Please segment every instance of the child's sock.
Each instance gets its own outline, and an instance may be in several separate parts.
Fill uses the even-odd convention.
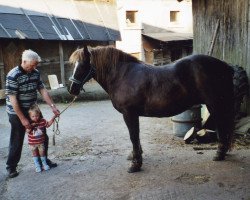
[[[41,172],[41,166],[40,166],[38,157],[33,157],[33,159],[35,166],[36,172]]]
[[[50,168],[47,163],[46,161],[46,157],[40,157],[41,161],[42,161],[43,169],[45,170],[49,170]]]

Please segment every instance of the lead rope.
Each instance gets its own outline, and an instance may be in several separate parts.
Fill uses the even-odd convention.
[[[53,130],[52,128],[53,132],[53,136],[52,141],[53,146],[55,146],[55,136],[60,134],[59,125],[60,115],[69,108],[74,102],[77,98],[77,96],[74,97],[74,98],[62,112],[59,113],[61,114],[56,118],[55,119],[53,123]]]

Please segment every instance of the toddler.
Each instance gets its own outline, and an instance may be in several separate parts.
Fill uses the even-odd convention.
[[[45,134],[46,128],[48,128],[54,121],[57,116],[54,116],[50,121],[46,121],[42,116],[42,114],[38,106],[39,105],[33,104],[30,108],[28,113],[31,121],[31,127],[30,129],[26,129],[26,133],[28,134],[28,142],[30,149],[32,153],[33,159],[35,166],[35,171],[37,172],[41,172],[42,170],[39,160],[39,156],[40,157],[43,169],[45,170],[49,170],[50,168],[46,162],[45,149],[44,143],[45,139]]]

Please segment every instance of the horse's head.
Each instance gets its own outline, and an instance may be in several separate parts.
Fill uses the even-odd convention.
[[[76,96],[79,95],[81,89],[84,84],[85,83],[92,78],[95,72],[90,63],[90,52],[89,52],[87,47],[85,46],[84,48],[76,50],[76,51],[72,53],[69,60],[70,60],[71,65],[75,66],[74,67],[73,75],[71,76],[69,80],[72,82],[70,86],[69,93]]]

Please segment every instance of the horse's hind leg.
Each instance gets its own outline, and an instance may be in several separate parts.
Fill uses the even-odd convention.
[[[230,149],[232,141],[233,128],[233,124],[234,122],[231,116],[224,116],[226,115],[219,117],[215,120],[218,120],[217,124],[218,138],[219,141],[218,148],[217,152],[213,159],[213,160],[217,161],[224,160],[227,152]]]
[[[142,162],[142,152],[140,143],[139,132],[139,118],[137,115],[131,114],[125,113],[127,114],[123,114],[123,117],[126,124],[128,128],[130,136],[130,140],[131,140],[133,146],[132,157],[131,165],[127,172],[131,173],[136,172],[141,170]]]
[[[210,109],[214,118],[217,130],[219,145],[218,143],[218,148],[216,154],[213,159],[213,160],[217,161],[224,160],[227,152],[230,149],[232,141],[234,122],[234,111],[233,106],[230,102],[230,100],[221,104],[216,108],[213,110]]]

